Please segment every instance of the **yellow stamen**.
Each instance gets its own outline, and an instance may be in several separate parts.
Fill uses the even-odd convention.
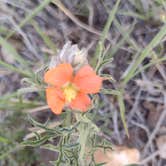
[[[72,100],[76,98],[77,94],[77,89],[74,85],[70,84],[67,84],[63,89],[63,94],[64,92],[65,99],[67,102],[71,102]]]

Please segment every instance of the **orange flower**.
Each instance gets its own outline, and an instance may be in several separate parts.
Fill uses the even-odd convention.
[[[46,90],[46,94],[47,102],[52,111],[56,114],[60,114],[61,113],[64,106],[66,105],[73,109],[78,110],[85,112],[91,104],[91,101],[88,95],[89,94],[91,94],[98,93],[101,87],[102,83],[102,78],[96,75],[96,74],[93,70],[89,65],[86,65],[79,69],[77,73],[75,75],[71,64],[67,63],[63,63],[51,69],[46,72],[44,78],[45,82],[49,84],[50,85]]]

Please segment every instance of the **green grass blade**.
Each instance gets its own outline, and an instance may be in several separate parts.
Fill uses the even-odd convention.
[[[113,10],[111,10],[109,15],[108,20],[105,26],[100,39],[101,43],[104,44],[104,42],[107,37],[109,30],[110,26],[111,26],[113,21],[115,17],[115,15],[118,9],[120,2],[120,0],[117,0],[117,1],[114,7],[113,6]]]
[[[166,57],[165,57],[158,59],[154,61],[152,59],[152,62],[148,63],[148,64],[141,67],[141,69],[139,69],[134,73],[134,77],[135,76],[141,72],[142,71],[144,71],[148,68],[153,65],[158,64],[164,61],[166,61]]]
[[[114,95],[117,97],[119,105],[120,113],[120,114],[124,128],[128,137],[129,137],[128,129],[127,126],[125,118],[125,105],[123,99],[122,92],[117,90],[106,89],[102,89],[101,92],[101,93],[105,94]]]
[[[134,40],[130,38],[130,36],[126,33],[127,32],[123,30],[125,29],[123,29],[121,24],[119,23],[117,19],[115,19],[114,22],[117,29],[124,38],[126,38],[126,40],[133,48],[134,49],[137,51],[139,50],[139,48]]]
[[[126,123],[125,112],[125,106],[122,94],[121,94],[117,96],[118,102],[119,104],[120,114],[124,128],[127,135],[129,138],[128,128]]]
[[[136,23],[133,23],[130,28],[131,29],[128,29],[125,33],[121,33],[123,36],[121,40],[117,43],[115,44],[117,45],[113,46],[109,52],[111,52],[106,56],[110,58],[114,56],[117,51],[123,46],[126,41],[129,43],[130,43],[130,35],[132,32],[134,28],[135,24]]]
[[[32,75],[30,73],[18,68],[14,67],[13,65],[9,64],[6,63],[1,60],[0,61],[0,66],[2,66],[11,71],[16,72],[24,76],[29,77]]]
[[[113,6],[113,10],[110,11],[109,16],[103,31],[99,41],[96,49],[95,56],[93,59],[93,64],[97,65],[96,66],[96,71],[99,65],[100,65],[100,61],[102,61],[102,53],[104,49],[104,42],[108,35],[110,27],[111,26],[113,21],[115,17],[115,15],[118,9],[120,2],[120,0],[117,0],[117,1],[114,7]]]
[[[44,8],[52,1],[50,0],[43,0],[43,2],[33,10],[32,11],[31,13],[26,16],[24,20],[22,20],[22,21],[19,25],[20,28],[24,26],[26,24],[34,17],[42,10],[44,9],[42,8]],[[10,38],[15,32],[16,31],[12,31],[11,34],[10,32],[6,39]]]
[[[20,65],[27,67],[28,67],[27,59],[26,61],[25,59],[21,57],[22,56],[18,54],[16,50],[11,44],[1,37],[0,38],[0,45],[4,48],[6,49],[4,50],[8,50],[7,51],[12,57],[14,59],[20,63]]]
[[[144,15],[130,11],[119,11],[118,14],[120,15],[132,17],[142,20],[146,20],[146,17]]]
[[[11,32],[11,30],[10,30],[4,26],[2,25],[0,25],[0,33],[1,35],[5,35]]]
[[[35,23],[34,19],[32,22],[31,20],[31,23],[37,32],[41,37],[48,48],[49,48],[56,54],[57,53],[57,49],[55,45],[52,41],[40,28],[37,23],[36,21]]]
[[[17,151],[23,148],[23,146],[18,144],[19,145],[14,145],[16,146],[9,149],[9,150],[5,152],[1,155],[0,156],[0,160],[3,160],[9,156],[9,154]]]
[[[123,81],[123,84],[126,84],[129,80],[133,78],[134,74],[138,67],[146,57],[150,55],[152,53],[152,49],[156,47],[160,42],[162,38],[166,35],[166,25],[164,25],[154,38],[152,40],[145,48],[142,52],[140,56],[137,59],[133,65],[128,73],[125,77]]]
[[[9,140],[7,138],[0,136],[0,141],[1,143],[5,143],[5,144],[9,143]]]

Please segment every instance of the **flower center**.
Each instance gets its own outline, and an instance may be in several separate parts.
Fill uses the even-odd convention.
[[[77,95],[77,88],[72,84],[71,83],[67,84],[65,87],[64,85],[63,91],[64,97],[65,95],[65,99],[67,102],[71,102],[74,98],[75,99]]]

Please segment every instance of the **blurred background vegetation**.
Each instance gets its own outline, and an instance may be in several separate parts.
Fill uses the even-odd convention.
[[[69,40],[74,44],[78,44],[80,48],[84,47],[88,49],[89,55],[89,62],[98,70],[102,65],[102,73],[106,76],[111,75],[115,81],[105,81],[103,90],[99,97],[97,107],[92,110],[93,120],[101,129],[104,138],[113,144],[118,145],[123,145],[137,148],[141,153],[142,165],[162,166],[166,165],[166,161],[162,154],[157,153],[160,149],[157,143],[158,138],[165,137],[166,133],[166,121],[164,121],[166,113],[166,90],[165,92],[166,81],[166,0],[160,0],[69,0],[0,0],[0,165],[5,166],[19,166],[48,165],[50,160],[56,159],[58,154],[38,147],[23,147],[20,143],[24,140],[29,132],[33,131],[31,121],[28,115],[32,116],[37,121],[42,123],[58,121],[61,119],[53,115],[46,105],[45,97],[43,89],[43,84],[42,75],[48,64],[51,56],[56,54],[58,49],[62,48],[65,42]],[[131,137],[127,137],[127,131]],[[143,159],[150,157],[147,161]],[[161,144],[165,145],[165,141]]]

